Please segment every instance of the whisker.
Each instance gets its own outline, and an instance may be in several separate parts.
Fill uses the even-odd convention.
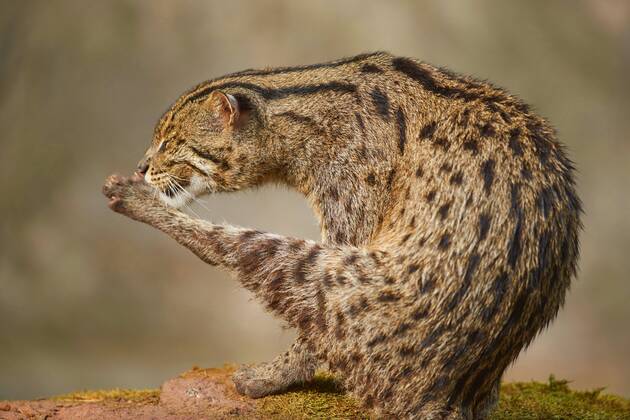
[[[192,202],[196,203],[201,207],[207,211],[209,213],[211,213],[210,209],[207,207],[196,197],[180,185],[174,178],[178,178],[177,177],[173,175],[169,175],[170,178],[169,181],[174,183],[175,187],[180,191],[187,195],[191,200]]]
[[[194,197],[187,191],[180,186],[177,182],[173,180],[169,177],[167,177],[167,181],[169,186],[173,188],[176,191],[180,191],[186,194],[194,200]],[[195,216],[200,219],[202,218],[187,204],[189,203],[184,203],[184,206]]]

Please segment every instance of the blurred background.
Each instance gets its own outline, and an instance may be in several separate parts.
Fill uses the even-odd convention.
[[[285,329],[220,270],[209,267],[160,232],[110,212],[100,192],[105,176],[113,172],[131,173],[149,143],[155,122],[177,96],[197,82],[244,68],[312,63],[374,50],[388,50],[490,80],[521,96],[554,123],[580,169],[579,186],[586,210],[580,273],[558,318],[510,368],[506,380],[546,380],[550,373],[571,380],[576,388],[607,387],[608,391],[630,396],[630,138],[630,2],[625,0],[505,1],[219,1],[2,1],[0,10],[0,399],[32,398],[86,388],[152,387],[194,365],[208,366],[269,360],[290,345],[295,332]],[[207,209],[194,208],[203,217],[317,240],[318,226],[304,199],[295,192],[269,187],[250,192],[206,198]]]

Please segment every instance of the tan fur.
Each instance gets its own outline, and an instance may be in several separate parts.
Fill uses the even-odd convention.
[[[249,70],[206,82],[181,97],[161,119],[141,169],[152,188],[138,179],[110,178],[104,188],[114,210],[161,229],[209,263],[226,267],[274,313],[299,330],[299,339],[289,352],[268,364],[241,370],[234,379],[240,392],[256,397],[280,391],[294,382],[310,379],[317,363],[324,361],[343,378],[345,385],[367,405],[379,408],[384,415],[412,418],[484,418],[496,402],[499,381],[504,370],[558,312],[576,269],[581,206],[574,188],[573,169],[552,129],[520,100],[487,83],[463,77],[418,61],[376,52],[325,64],[281,69]],[[321,223],[321,244],[196,220],[153,199],[154,186],[168,203],[179,205],[190,198],[186,195],[238,190],[271,181],[284,183],[305,194]],[[172,181],[176,181],[189,192],[181,192]]]

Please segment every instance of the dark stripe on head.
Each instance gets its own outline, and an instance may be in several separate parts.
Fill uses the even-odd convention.
[[[295,123],[309,126],[315,131],[321,134],[325,131],[316,123],[314,119],[308,116],[304,116],[291,111],[287,111],[273,115],[276,116],[285,117]]]
[[[259,69],[250,69],[230,74],[224,77],[245,76],[261,76],[283,74],[305,71],[306,70],[313,70],[323,68],[333,68],[348,64],[359,62],[371,57],[374,57],[383,54],[383,52],[376,52],[372,53],[366,53],[329,62],[297,66],[274,68],[257,70]]]
[[[253,91],[261,95],[264,99],[271,100],[279,100],[293,95],[300,96],[305,96],[317,93],[329,92],[333,92],[345,94],[350,93],[355,94],[357,90],[356,86],[352,84],[336,81],[312,85],[301,85],[277,88],[269,88],[246,82],[241,82],[233,81],[206,87],[195,94],[186,99],[186,101],[180,105],[180,109],[186,103],[196,101],[207,97],[211,92],[221,90],[233,88],[241,88]]]
[[[401,154],[405,153],[404,152],[407,137],[406,132],[407,130],[406,117],[401,107],[399,107],[396,116],[398,124],[399,138],[399,149]]]

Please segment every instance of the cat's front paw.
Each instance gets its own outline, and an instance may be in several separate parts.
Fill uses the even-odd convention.
[[[146,183],[141,175],[135,174],[130,177],[126,177],[116,174],[108,177],[105,182],[102,189],[104,195],[109,199],[108,206],[115,212],[120,213],[137,220],[141,220],[143,215],[147,214],[156,203],[153,188]]]

